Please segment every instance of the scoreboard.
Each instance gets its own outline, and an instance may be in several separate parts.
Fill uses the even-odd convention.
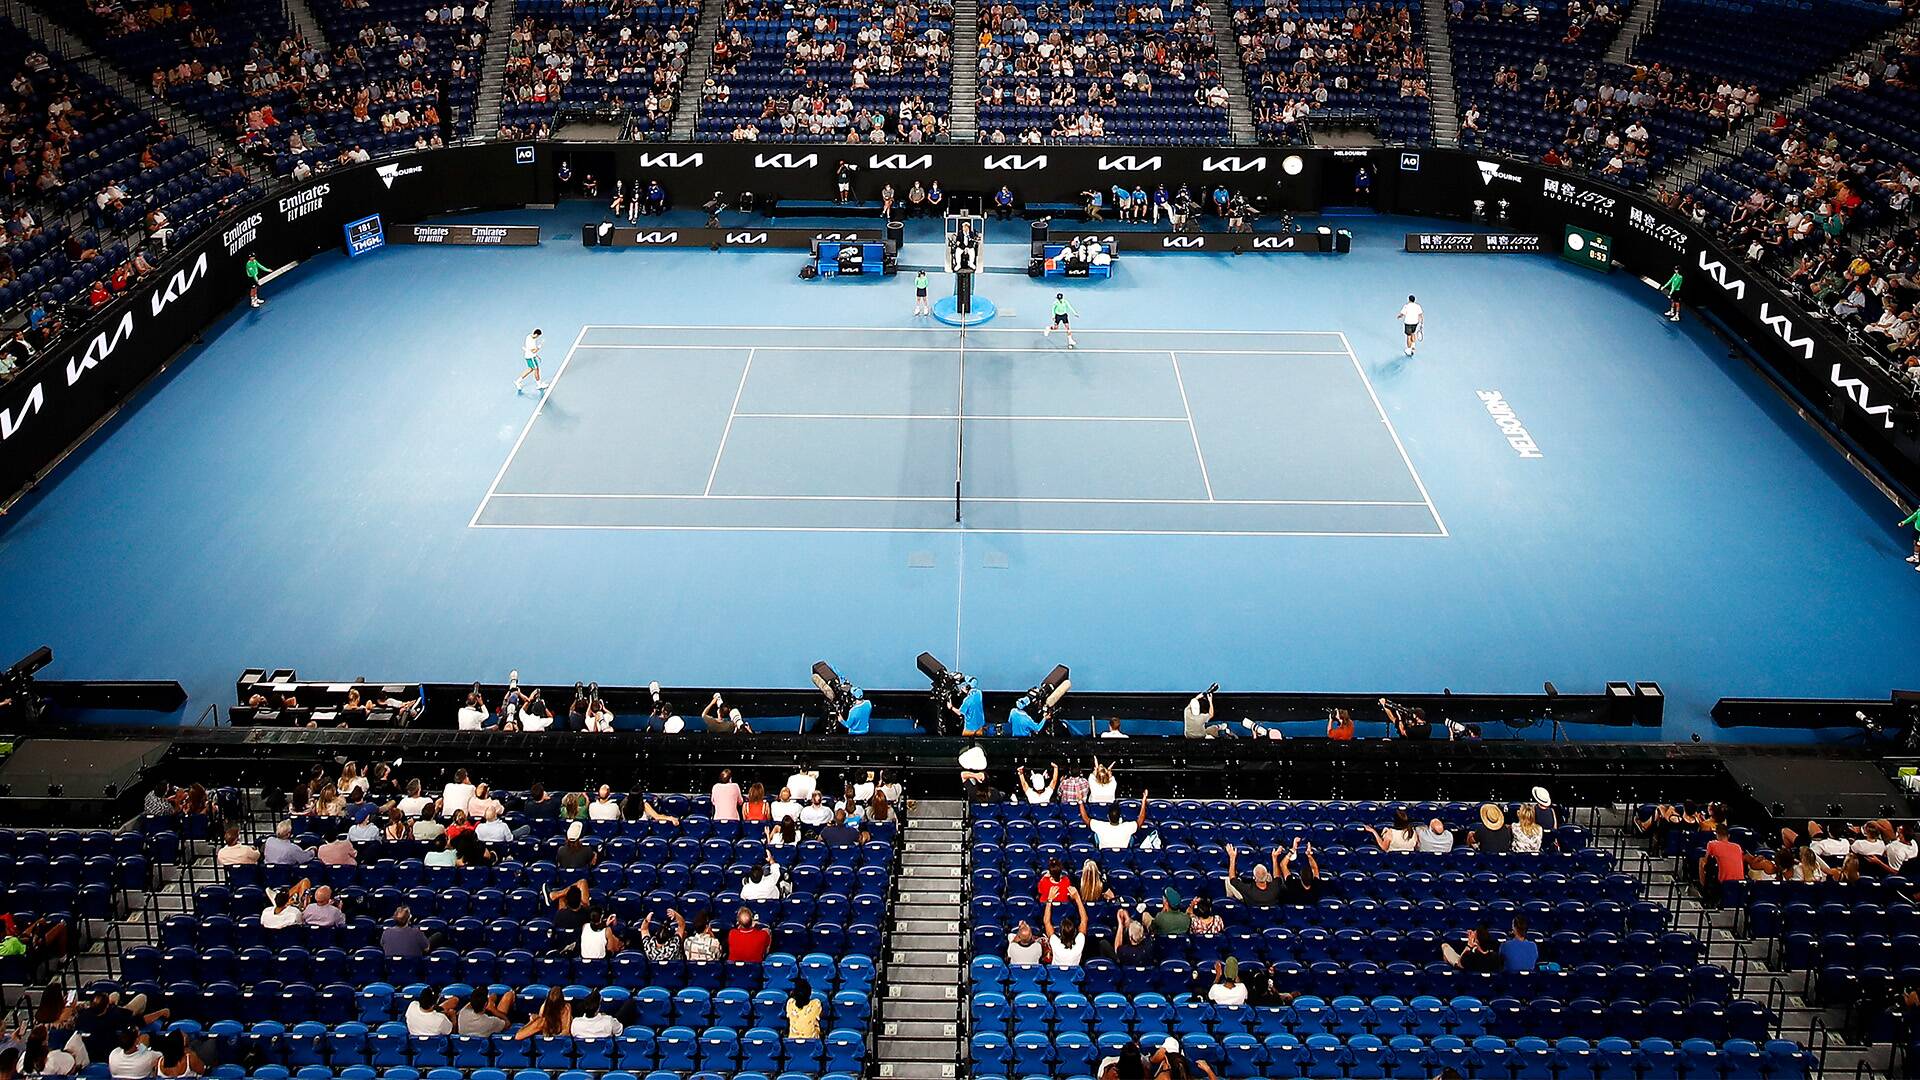
[[[344,224],[346,250],[349,257],[357,257],[385,246],[385,237],[381,219],[378,213]]]

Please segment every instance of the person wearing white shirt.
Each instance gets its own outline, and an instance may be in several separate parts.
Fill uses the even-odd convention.
[[[1908,831],[1905,825],[1896,826],[1892,837],[1885,842],[1883,858],[1890,870],[1899,873],[1904,863],[1920,855],[1920,845],[1908,837]]]
[[[1106,739],[1125,739],[1129,737],[1121,730],[1121,720],[1117,717],[1110,717],[1106,729],[1100,733],[1099,737]]]
[[[1077,890],[1069,890],[1078,913],[1077,919],[1069,919],[1056,926],[1053,919],[1054,901],[1048,901],[1043,908],[1043,932],[1046,936],[1051,967],[1076,967],[1080,965],[1087,941],[1085,930],[1086,907]]]
[[[1025,770],[1017,770],[1017,776],[1023,796],[1030,805],[1044,805],[1051,802],[1059,777],[1059,768],[1057,763],[1052,765],[1050,773],[1035,769],[1030,774]]]
[[[811,792],[810,801],[800,809],[799,820],[802,825],[812,828],[818,828],[833,820],[833,808],[823,802],[819,792]]]
[[[404,1018],[409,1034],[415,1036],[435,1036],[452,1034],[454,1029],[453,1012],[456,1004],[452,998],[438,1000],[431,988],[423,988],[413,1002],[408,1005]]]
[[[769,854],[765,863],[750,870],[740,886],[740,896],[743,901],[780,899],[781,893],[780,883],[782,876],[781,869]]]
[[[603,960],[611,953],[624,949],[624,944],[617,935],[615,928],[615,919],[612,915],[596,911],[582,927],[579,956],[583,960]]]
[[[458,730],[469,731],[483,730],[491,715],[481,695],[476,691],[469,694],[466,702],[459,711],[457,717]]]
[[[1009,965],[1038,965],[1043,958],[1045,943],[1036,936],[1028,923],[1022,920],[1008,939],[1006,960]]]
[[[301,910],[294,902],[294,897],[292,891],[282,889],[274,895],[273,902],[263,909],[258,920],[263,930],[274,930],[286,928],[302,924]]]
[[[582,1001],[573,1018],[570,1031],[575,1039],[610,1038],[619,1036],[624,1030],[623,1025],[613,1017],[603,1012],[599,993],[595,991]]]
[[[1115,803],[1108,804],[1108,819],[1101,821],[1093,820],[1088,812],[1086,803],[1078,804],[1079,814],[1083,822],[1092,832],[1100,850],[1126,850],[1130,845],[1133,837],[1140,830],[1145,828],[1148,810],[1148,793],[1143,790],[1137,820],[1123,822],[1119,805]]]
[[[1413,355],[1424,325],[1424,311],[1411,293],[1407,302],[1398,313],[1405,337],[1405,354],[1409,357]]]
[[[769,819],[776,823],[790,817],[799,822],[803,807],[801,802],[793,797],[789,789],[782,788],[777,797],[769,806]]]
[[[1104,765],[1095,758],[1094,767],[1088,778],[1088,789],[1087,802],[1097,804],[1112,804],[1117,798],[1117,777],[1110,766]]]
[[[804,766],[789,777],[786,787],[787,792],[793,800],[803,803],[807,802],[816,791],[817,771],[808,770]]]
[[[476,787],[470,780],[467,770],[457,769],[453,781],[444,786],[440,807],[441,817],[450,819],[457,812],[466,811],[476,791]]]
[[[610,786],[604,784],[599,788],[595,801],[588,806],[588,818],[594,821],[611,821],[620,820],[622,816],[619,804],[614,801]]]
[[[130,1027],[122,1036],[120,1046],[110,1052],[107,1063],[109,1075],[116,1080],[144,1080],[155,1075],[161,1058],[160,1054],[146,1045],[146,1038]]]
[[[484,843],[491,844],[512,842],[512,828],[501,818],[498,809],[490,809],[487,818],[475,828],[475,836]]]
[[[1836,865],[1844,860],[1850,849],[1849,843],[1844,839],[1825,832],[1817,823],[1810,822],[1808,827],[1809,845],[1825,862]]]
[[[1208,991],[1207,997],[1210,1002],[1216,1005],[1246,1005],[1248,998],[1248,990],[1244,983],[1239,981],[1237,962],[1230,959],[1223,965],[1219,962],[1215,963],[1215,981]]]

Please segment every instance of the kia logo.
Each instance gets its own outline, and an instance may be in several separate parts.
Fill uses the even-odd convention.
[[[988,170],[1029,171],[1045,169],[1048,164],[1048,155],[1043,154],[1030,157],[1014,155],[990,156],[984,159],[983,167]]]
[[[1161,245],[1163,249],[1201,249],[1206,247],[1207,238],[1203,236],[1167,236],[1162,238]]]
[[[1130,155],[1114,156],[1110,157],[1104,155],[1098,158],[1097,168],[1102,171],[1119,171],[1134,172],[1160,170],[1163,166],[1162,156],[1140,157]]]
[[[817,154],[796,155],[789,153],[778,153],[776,154],[756,154],[755,159],[755,167],[782,169],[806,168],[816,166],[819,159]]]
[[[699,152],[689,153],[666,152],[662,153],[644,153],[637,158],[638,165],[643,168],[666,168],[673,169],[699,167],[704,164],[704,153]]]
[[[634,243],[651,245],[672,244],[678,241],[678,231],[668,232],[654,232],[635,233]]]
[[[1248,158],[1243,158],[1238,156],[1217,158],[1211,156],[1203,158],[1202,169],[1209,172],[1235,172],[1263,171],[1267,166],[1267,158],[1263,156]]]
[[[764,232],[733,232],[726,235],[725,242],[729,244],[765,244],[768,240],[768,234]]]
[[[930,167],[933,161],[932,155],[926,154],[911,156],[901,153],[883,155],[871,155],[869,161],[869,167],[876,169],[907,170]]]
[[[1291,236],[1261,236],[1254,238],[1252,246],[1256,249],[1291,250],[1296,246],[1296,238]]]

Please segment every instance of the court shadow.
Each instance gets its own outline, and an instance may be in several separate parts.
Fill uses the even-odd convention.
[[[1373,376],[1378,377],[1389,377],[1396,376],[1404,370],[1412,358],[1400,355],[1373,369]]]

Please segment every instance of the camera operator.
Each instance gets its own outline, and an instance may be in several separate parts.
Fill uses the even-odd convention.
[[[1009,734],[1016,737],[1025,737],[1041,733],[1043,721],[1035,718],[1032,712],[1035,703],[1031,697],[1023,695],[1010,708],[1007,719]],[[1039,710],[1044,718],[1046,712],[1043,702]]]
[[[1214,697],[1219,685],[1215,684],[1189,700],[1183,711],[1183,735],[1188,738],[1210,738],[1227,734],[1227,724],[1214,722],[1216,714]]]
[[[1426,717],[1423,709],[1405,707],[1392,702],[1382,697],[1379,702],[1397,736],[1402,739],[1417,740],[1425,740],[1431,738],[1432,726]]]
[[[972,679],[968,679],[957,688],[964,690],[957,703],[951,691],[946,694],[944,704],[949,716],[949,723],[958,720],[962,736],[980,736],[986,734],[987,723],[984,706],[984,696]]]
[[[738,708],[727,708],[721,694],[716,692],[701,713],[701,717],[708,731],[733,734],[752,734],[752,729]]]
[[[1103,207],[1105,196],[1103,192],[1096,188],[1092,188],[1083,191],[1081,195],[1084,214],[1084,219],[1088,222],[1095,222],[1104,221]]]

